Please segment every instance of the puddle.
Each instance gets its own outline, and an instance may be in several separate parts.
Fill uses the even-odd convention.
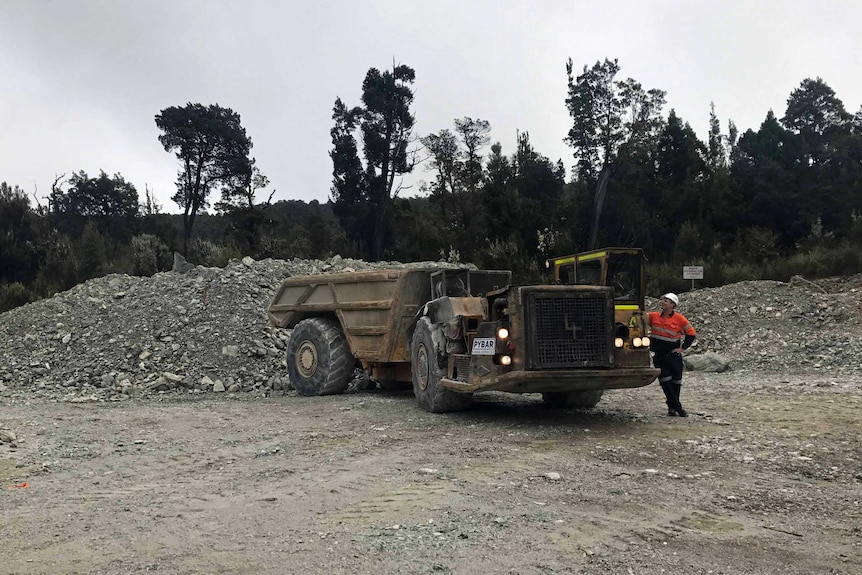
[[[712,517],[694,516],[681,519],[675,522],[677,525],[694,530],[711,533],[727,533],[743,531],[744,527],[742,523],[732,521],[718,517]]]

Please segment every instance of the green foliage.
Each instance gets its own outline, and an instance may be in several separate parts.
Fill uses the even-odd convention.
[[[442,218],[442,214],[431,198],[416,197],[414,198],[400,198],[395,202],[393,215],[394,233],[393,259],[401,261],[431,261],[437,259],[441,251],[447,249],[452,239]]]
[[[188,260],[198,265],[202,265],[208,267],[225,267],[231,259],[238,259],[242,257],[242,253],[233,246],[227,245],[218,245],[206,240],[195,238],[190,242]]]
[[[731,263],[721,264],[719,268],[720,272],[719,279],[720,277],[720,285],[752,280],[761,279],[761,274],[758,267],[749,262],[740,262],[738,263]]]
[[[691,286],[690,280],[682,280],[682,266],[674,263],[656,263],[648,261],[645,266],[646,286],[646,294],[653,297],[657,297],[664,293],[671,292],[680,293],[688,290]]]
[[[841,275],[848,275],[862,272],[862,253],[859,248],[848,243],[833,248],[817,247],[810,250],[793,254],[787,257],[770,260],[766,265],[765,277],[782,281],[787,281],[795,275],[800,275],[808,279],[813,279]]]
[[[48,297],[57,292],[69,289],[77,284],[81,275],[79,258],[74,241],[67,236],[59,234],[52,230],[41,239],[41,254],[42,258],[31,290],[36,297]]]
[[[229,197],[239,190],[253,189],[253,161],[249,158],[252,142],[241,123],[240,115],[230,109],[215,105],[206,106],[189,103],[185,106],[165,108],[155,116],[156,125],[162,132],[159,138],[166,152],[174,152],[180,164],[177,181],[177,193],[171,198],[183,211],[184,253],[188,254],[189,244],[195,219],[198,213],[207,207],[209,195],[213,189],[222,189]]]
[[[731,256],[738,261],[752,261],[760,264],[769,259],[776,258],[779,254],[779,238],[771,229],[760,227],[752,227],[739,230],[731,249]]]
[[[104,271],[104,267],[107,260],[108,248],[106,239],[99,231],[96,226],[92,221],[88,221],[85,226],[80,239],[78,250],[80,257],[79,279],[82,281],[103,275]]]
[[[701,226],[697,225],[691,221],[686,221],[680,226],[674,246],[674,261],[683,262],[693,261],[697,258],[701,257],[705,252],[706,243],[701,232]]]
[[[150,234],[142,234],[132,238],[131,242],[133,266],[131,271],[135,275],[146,276],[150,276],[160,271],[166,270],[170,268],[172,260],[171,251],[157,236]]]
[[[398,176],[412,171],[413,167],[409,145],[415,120],[410,110],[413,99],[412,85],[415,79],[415,70],[405,65],[397,65],[390,71],[382,72],[375,68],[369,69],[362,84],[362,106],[348,110],[340,99],[336,100],[333,111],[334,127],[331,132],[333,149],[330,155],[333,160],[333,185],[331,190],[336,212],[350,239],[358,244],[369,260],[378,261],[391,242],[391,204],[400,189],[394,186]],[[363,169],[353,133],[357,126],[361,130],[365,163]]]
[[[583,73],[575,77],[573,64],[570,58],[567,63],[568,93],[565,103],[573,120],[573,126],[569,131],[566,141],[572,146],[577,163],[578,177],[595,187],[592,203],[589,248],[596,247],[609,180],[620,156],[639,157],[655,146],[655,136],[663,124],[661,110],[665,102],[665,92],[657,89],[644,90],[640,83],[632,79],[615,80],[620,68],[617,59],[598,62],[591,68],[584,66]]]
[[[663,118],[664,91],[643,89],[636,80],[618,80],[619,64],[605,59],[576,77],[569,61],[566,101],[573,122],[567,138],[578,164],[568,183],[562,162],[553,162],[533,148],[527,131],[519,132],[516,149],[508,156],[496,142],[485,155],[491,125],[466,117],[454,121],[454,126],[420,138],[428,153],[431,178],[420,197],[400,198],[399,177],[412,168],[414,70],[398,65],[389,71],[369,70],[362,85],[362,106],[350,109],[337,99],[332,114],[332,202],[257,201],[254,194],[269,185],[249,155],[251,144],[237,114],[226,108],[196,104],[164,109],[156,118],[162,145],[180,161],[176,199],[184,214],[161,214],[148,189],[142,211],[133,185],[118,174],[92,178],[82,171],[54,181],[48,209],[33,208],[21,188],[0,183],[0,280],[7,303],[48,296],[95,276],[111,272],[149,274],[170,266],[170,253],[181,248],[194,263],[220,267],[237,257],[324,258],[334,255],[406,261],[446,258],[514,271],[516,283],[540,282],[545,258],[586,250],[594,244],[642,247],[649,258],[648,279],[651,294],[690,289],[691,281],[682,279],[682,265],[704,265],[706,278],[695,283],[699,287],[762,278],[818,277],[859,272],[862,249],[862,109],[852,117],[832,89],[820,78],[804,80],[790,95],[781,121],[770,111],[761,125],[741,135],[731,120],[724,135],[714,106],[710,106],[707,142],[701,142],[690,125],[673,111]],[[212,191],[222,192],[215,215],[205,212]],[[197,241],[189,244],[193,224]]]
[[[0,313],[4,312],[29,302],[30,300],[30,293],[24,285],[18,282],[11,283],[0,283]]]
[[[481,269],[489,269],[512,270],[512,283],[526,285],[540,283],[545,283],[547,278],[543,278],[542,273],[534,256],[528,252],[514,239],[493,242],[477,254],[476,265]]]
[[[28,197],[18,186],[10,186],[4,182],[0,182],[0,282],[6,281],[15,282],[32,280],[39,257],[37,242],[40,231],[38,218],[30,209]]]
[[[140,210],[137,189],[119,174],[109,177],[103,170],[97,178],[91,178],[83,170],[72,175],[69,181],[69,188],[66,192],[56,185],[49,198],[51,219],[60,230],[75,237],[80,236],[88,223],[92,223],[101,234],[120,242],[127,241],[133,233]]]

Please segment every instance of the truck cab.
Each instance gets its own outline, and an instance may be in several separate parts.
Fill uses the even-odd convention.
[[[645,292],[644,255],[642,249],[609,247],[553,258],[546,261],[546,267],[553,270],[554,283],[558,285],[592,285],[612,287],[614,296],[615,347],[625,349],[649,348],[647,325],[644,317],[645,305]]]

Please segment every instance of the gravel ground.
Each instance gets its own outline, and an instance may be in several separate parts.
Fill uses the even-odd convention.
[[[609,392],[595,410],[547,410],[538,396],[481,395],[470,412],[439,416],[420,411],[409,393],[372,391],[317,398],[247,394],[165,395],[121,402],[66,402],[40,398],[2,397],[3,425],[15,440],[0,445],[0,558],[0,573],[400,573],[652,573],[797,574],[862,572],[862,448],[858,413],[862,405],[862,380],[809,374],[740,372],[688,375],[683,394],[691,418],[667,418],[658,386]]]

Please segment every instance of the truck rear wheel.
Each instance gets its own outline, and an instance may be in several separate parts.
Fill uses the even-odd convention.
[[[440,386],[440,380],[445,370],[446,360],[445,356],[439,354],[434,343],[431,324],[425,317],[418,322],[411,341],[412,378],[414,394],[420,407],[425,410],[434,413],[439,413],[464,410],[470,407],[472,400],[472,394],[457,392],[445,389]]]
[[[294,329],[289,341],[287,351],[287,364],[290,381],[295,389],[302,395],[307,396],[325,395],[341,393],[348,387],[355,363],[355,359],[350,351],[348,343],[339,325],[333,320],[325,318],[309,318],[299,322]]]
[[[598,404],[603,395],[603,390],[592,390],[588,391],[564,392],[547,392],[542,394],[544,402],[551,408],[591,408]]]

